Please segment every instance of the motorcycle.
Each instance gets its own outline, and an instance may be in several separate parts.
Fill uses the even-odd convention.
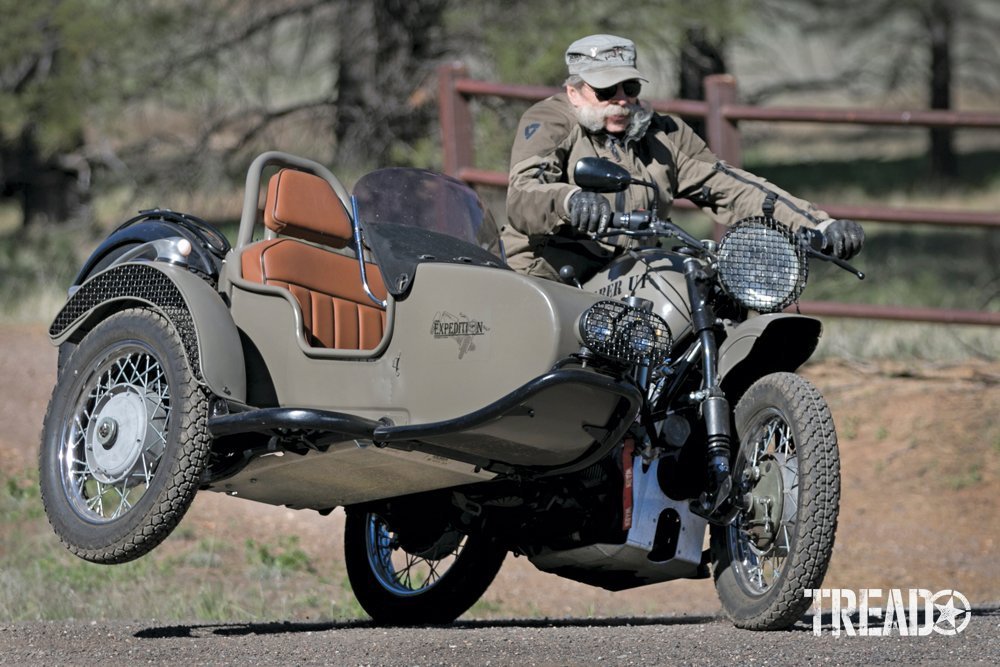
[[[524,276],[507,268],[495,223],[472,189],[459,181],[421,169],[389,168],[364,175],[350,192],[322,164],[273,151],[256,158],[248,171],[242,216],[235,244],[197,217],[160,208],[143,212],[114,231],[84,263],[48,333],[59,350],[59,372],[41,435],[40,483],[44,507],[54,531],[71,552],[90,562],[113,564],[139,558],[161,543],[177,526],[198,490],[327,514],[345,507],[345,563],[354,595],[378,624],[449,624],[485,593],[509,551],[528,558],[538,569],[614,591],[681,578],[713,578],[724,610],[740,628],[773,629],[791,626],[810,604],[802,591],[820,586],[833,546],[840,495],[837,439],[829,409],[818,391],[795,371],[814,352],[822,327],[816,319],[789,312],[806,283],[809,256],[824,258],[822,234],[790,230],[767,214],[737,223],[718,243],[699,241],[653,211],[618,213],[609,235],[633,236],[641,242],[581,285],[568,270],[563,283]],[[599,192],[619,191],[636,182],[610,162],[584,158],[575,169],[577,184]]]

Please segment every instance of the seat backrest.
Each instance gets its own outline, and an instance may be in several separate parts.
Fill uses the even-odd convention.
[[[342,249],[353,237],[353,229],[348,212],[329,184],[321,177],[305,172],[285,168],[273,175],[270,180],[264,210],[264,223],[267,228],[280,235],[299,238],[316,243]]]
[[[258,242],[243,249],[241,264],[243,276],[246,280],[289,290],[299,303],[308,340],[314,346],[352,350],[376,348],[382,339],[386,324],[385,311],[367,296],[363,288],[357,259],[291,238],[277,238]],[[345,246],[354,236],[350,219],[342,203],[324,179],[304,172],[284,168],[270,179],[264,211],[264,224],[273,232],[339,248]],[[370,288],[377,298],[386,300],[386,292],[378,267],[366,261],[366,272]]]

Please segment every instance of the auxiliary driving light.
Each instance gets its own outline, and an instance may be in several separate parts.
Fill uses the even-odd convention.
[[[603,357],[631,364],[658,365],[670,355],[672,342],[671,333],[665,321],[656,314],[615,301],[600,301],[587,309],[580,318],[579,329],[583,344],[592,352]]]

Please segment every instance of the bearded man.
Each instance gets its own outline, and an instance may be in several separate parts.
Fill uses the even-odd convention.
[[[635,44],[628,39],[604,34],[585,37],[571,44],[565,54],[568,73],[564,91],[535,104],[521,118],[512,150],[507,201],[507,223],[502,232],[509,265],[520,272],[558,281],[560,268],[569,265],[583,282],[631,245],[627,237],[596,240],[592,235],[605,232],[614,211],[651,210],[655,194],[651,188],[635,185],[623,192],[608,195],[584,191],[574,184],[572,170],[578,159],[589,156],[605,158],[627,169],[635,179],[658,184],[657,212],[665,218],[675,198],[688,198],[717,221],[728,225],[742,218],[762,214],[766,199],[773,208],[775,218],[793,226],[819,227],[826,235],[828,250],[845,259],[857,254],[865,240],[861,225],[851,220],[831,220],[825,212],[756,176],[720,161],[686,123],[674,116],[657,114],[638,99],[645,79],[637,69]]]

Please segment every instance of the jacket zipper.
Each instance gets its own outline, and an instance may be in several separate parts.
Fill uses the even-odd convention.
[[[611,151],[616,161],[620,163],[622,162],[622,158],[617,146],[618,140],[614,137],[609,135],[608,139],[608,143]]]

